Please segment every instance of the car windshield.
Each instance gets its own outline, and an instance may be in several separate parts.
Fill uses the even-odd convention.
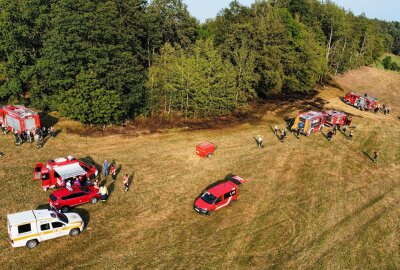
[[[206,203],[212,204],[216,199],[217,198],[213,195],[207,192],[205,192],[201,197],[203,201],[208,202]]]
[[[57,201],[57,197],[53,194],[50,194],[50,197],[51,201]]]
[[[69,221],[68,220],[67,216],[65,214],[56,212],[57,216],[58,216],[59,220],[67,224],[68,224]]]

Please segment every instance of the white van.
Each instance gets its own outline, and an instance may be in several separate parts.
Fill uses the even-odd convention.
[[[29,248],[35,248],[39,242],[67,235],[76,236],[84,229],[84,223],[81,217],[75,213],[62,214],[52,210],[30,210],[22,212],[7,215],[7,222],[8,232],[11,244],[14,247],[26,246]]]

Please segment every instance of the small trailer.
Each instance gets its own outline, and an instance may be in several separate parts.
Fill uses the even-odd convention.
[[[64,186],[67,180],[71,180],[75,177],[81,176],[83,181],[90,179],[98,175],[98,171],[93,165],[85,163],[71,156],[65,157],[67,158],[62,157],[49,161],[45,164],[41,163],[36,164],[33,173],[33,180],[41,180],[42,189],[46,190],[49,188],[59,188]]]
[[[200,156],[201,157],[205,158],[205,157],[209,158],[214,154],[215,150],[215,144],[208,142],[204,142],[196,146],[196,154]]]
[[[33,129],[40,128],[41,126],[39,114],[23,106],[19,105],[8,105],[6,106],[0,106],[0,124],[4,123],[9,131],[13,129],[20,133]]]
[[[369,96],[366,94],[362,95],[352,92],[350,92],[345,95],[344,100],[345,103],[353,106],[356,107],[361,110],[371,110],[375,109],[378,105],[377,99]]]
[[[291,125],[291,130],[296,131],[299,129],[301,134],[308,136],[313,133],[317,132],[324,126],[325,122],[325,114],[321,112],[311,111],[303,113],[297,115],[292,126]]]
[[[330,126],[340,125],[341,126],[348,125],[349,127],[349,122],[351,125],[351,118],[347,116],[347,114],[346,113],[333,110],[329,110],[324,112],[325,116],[325,125]]]

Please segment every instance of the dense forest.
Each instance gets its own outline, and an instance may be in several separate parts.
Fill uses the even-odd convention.
[[[66,116],[86,124],[101,124],[116,123],[141,115],[148,116],[164,114],[173,114],[185,117],[203,118],[225,115],[242,110],[251,100],[267,98],[272,95],[308,92],[316,83],[326,80],[329,76],[372,63],[384,52],[400,53],[400,23],[367,19],[364,15],[356,16],[330,1],[306,0],[258,0],[249,8],[234,1],[214,18],[202,24],[192,17],[181,0],[62,0],[0,0],[0,99],[6,102],[24,104],[43,110],[55,110]]]

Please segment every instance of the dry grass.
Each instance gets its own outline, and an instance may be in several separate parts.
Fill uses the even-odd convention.
[[[0,171],[2,197],[0,215],[3,224],[0,228],[0,255],[4,269],[101,269],[279,269],[396,269],[400,268],[398,219],[400,212],[398,205],[400,197],[399,179],[400,149],[399,120],[392,117],[359,111],[341,102],[337,97],[344,92],[327,87],[316,97],[326,107],[344,110],[354,115],[354,139],[351,143],[340,133],[329,143],[321,133],[298,140],[290,134],[288,142],[280,143],[269,129],[277,123],[283,126],[283,116],[294,114],[305,103],[288,104],[278,110],[267,110],[260,120],[220,129],[184,132],[178,130],[134,138],[115,136],[94,138],[82,137],[61,132],[55,140],[47,142],[43,149],[36,150],[33,145],[25,144],[17,148],[13,144],[11,136],[0,136],[1,149],[8,155],[1,158]],[[7,243],[6,214],[33,208],[46,202],[49,192],[41,191],[39,183],[32,181],[32,168],[36,162],[70,154],[80,158],[90,157],[99,163],[107,157],[123,167],[107,205],[85,205],[75,209],[87,216],[89,228],[76,238],[66,237],[41,243],[34,251],[23,248],[14,249]],[[252,181],[240,187],[238,203],[206,217],[196,214],[192,208],[193,201],[206,186],[230,173],[236,173]],[[194,153],[194,145],[205,140],[214,142],[219,146],[213,159],[200,159]],[[370,80],[371,94],[384,98],[397,97],[391,104],[397,104],[399,91],[371,92],[375,82]],[[122,177],[124,173],[135,174],[129,193],[122,192]],[[338,79],[340,83],[368,74],[371,69],[363,69]],[[252,136],[263,134],[266,147],[262,150],[257,150]],[[368,158],[375,147],[380,149],[381,159],[377,166]]]

